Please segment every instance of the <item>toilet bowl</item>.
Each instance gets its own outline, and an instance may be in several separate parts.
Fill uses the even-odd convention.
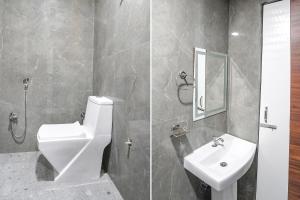
[[[59,174],[55,177],[55,181],[72,182],[83,182],[97,180],[100,176],[103,152],[105,147],[111,142],[112,118],[113,101],[106,97],[102,97],[90,96],[88,99],[85,117],[82,126],[77,122],[69,124],[45,124],[40,127],[37,134],[38,147],[40,151],[56,170]]]

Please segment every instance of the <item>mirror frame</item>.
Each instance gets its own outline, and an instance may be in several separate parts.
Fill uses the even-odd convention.
[[[228,99],[227,101],[228,87],[228,55],[226,54],[217,52],[209,51],[209,53],[213,53],[213,54],[225,57],[225,61],[224,74],[224,97],[223,106],[217,109],[212,110],[208,112],[204,111],[203,113],[197,115],[196,111],[198,110],[197,107],[197,100],[198,95],[197,91],[198,75],[198,54],[203,54],[206,56],[208,52],[206,49],[194,47],[194,80],[193,99],[193,121],[195,121],[209,117],[223,112],[227,111],[227,105]],[[205,59],[205,68],[206,66],[206,60],[208,59]]]

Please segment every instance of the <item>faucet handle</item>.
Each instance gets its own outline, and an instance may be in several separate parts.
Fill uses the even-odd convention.
[[[215,142],[219,141],[224,142],[224,139],[220,137],[214,136],[213,137],[213,141]]]
[[[224,146],[223,142],[224,144],[224,139],[220,137],[217,137],[213,136],[213,142],[212,147],[217,147],[218,145],[223,146]]]

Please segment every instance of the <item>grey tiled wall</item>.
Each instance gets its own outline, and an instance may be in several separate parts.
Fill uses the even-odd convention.
[[[230,59],[230,79],[228,122],[228,130],[231,134],[246,140],[256,143],[258,142],[259,103],[260,101],[260,83],[261,61],[261,24],[262,20],[261,11],[261,0],[230,0],[230,5],[229,14],[230,18],[229,23],[229,42],[228,51]],[[238,185],[238,199],[245,200],[251,200],[255,199],[256,185],[257,159],[255,159],[248,173],[239,180]],[[239,32],[239,36],[235,37],[230,34],[233,32]]]
[[[245,139],[256,143],[258,138],[258,125],[259,103],[260,86],[261,52],[261,5],[259,0],[246,0],[242,1],[236,0],[230,0],[230,8],[229,33],[234,32],[239,32],[240,36],[236,37],[229,34],[229,46],[228,51],[230,58],[230,79],[228,125],[228,129],[230,133],[243,139]]]
[[[152,83],[153,100],[152,107],[153,113],[152,150],[153,154],[152,171],[153,200],[178,199],[198,199],[205,200],[210,198],[210,191],[201,190],[200,180],[183,169],[183,157],[194,149],[199,147],[212,139],[213,135],[220,135],[226,131],[226,113],[222,113],[197,122],[192,122],[192,97],[193,91],[192,87],[181,91],[180,96],[185,103],[191,103],[188,105],[182,105],[178,99],[177,94],[177,87],[175,83],[176,76],[180,70],[185,70],[188,74],[193,75],[193,47],[201,47],[213,51],[227,53],[228,27],[228,0],[206,0],[202,1],[194,0],[153,0],[153,16],[152,21],[153,25],[152,34],[153,32]],[[191,131],[187,136],[176,139],[170,138],[170,130],[172,125],[183,120],[188,121]]]
[[[108,0],[96,0],[95,25],[95,40],[94,63],[94,95],[106,95],[118,98],[114,106],[114,113],[112,137],[112,143],[108,150],[108,172],[124,199],[137,200],[145,199],[146,200],[150,198],[150,137],[149,133],[150,105],[150,27],[150,0],[120,0],[116,1]],[[128,138],[132,138],[133,144],[129,157],[127,157],[128,148],[125,143]]]
[[[37,131],[41,124],[48,123],[69,123],[80,119],[80,113],[85,110],[87,96],[92,94],[93,48],[93,22],[94,0],[76,0],[72,1],[64,0],[49,0],[45,1],[35,0],[8,0],[0,0],[0,114],[0,153],[27,151],[32,151],[36,150],[36,137]],[[24,129],[24,94],[22,80],[26,77],[30,77],[32,81],[29,87],[28,94],[28,126],[27,137],[24,144],[18,145],[14,143],[8,130],[8,117],[10,112],[16,112],[19,116],[19,123],[17,129],[17,134],[21,134]]]

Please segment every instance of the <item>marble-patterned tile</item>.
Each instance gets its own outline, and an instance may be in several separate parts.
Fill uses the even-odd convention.
[[[126,199],[136,200],[143,199],[148,200],[150,197],[150,95],[150,1],[146,0],[126,0],[122,1],[96,0],[95,9],[95,30],[94,69],[93,86],[95,95],[107,95],[115,98],[113,117],[112,144],[105,150],[105,165],[112,179],[122,195]],[[128,155],[128,146],[124,143],[131,138],[133,143]]]
[[[252,142],[257,143],[258,139],[259,105],[259,88],[253,88],[247,80],[241,69],[234,63],[231,58],[230,90],[229,95],[229,104],[228,125],[228,129],[230,133],[241,138]]]
[[[186,71],[189,75],[193,75],[193,47],[199,47],[221,52],[227,53],[228,37],[228,1],[211,1],[153,0],[153,16],[152,23],[153,27],[152,60],[152,142],[152,165],[153,177],[152,181],[153,195],[153,199],[157,200],[162,199],[210,199],[210,190],[201,190],[201,181],[183,169],[183,157],[202,145],[211,140],[213,135],[220,135],[226,132],[226,112],[193,123],[192,114],[192,107],[193,87],[179,89],[176,85],[176,78],[180,70]],[[171,126],[181,121],[187,121],[190,131],[187,135],[176,139],[170,137]]]
[[[228,132],[243,139],[256,143],[258,142],[258,134],[260,91],[261,54],[261,31],[262,24],[261,8],[262,10],[261,2],[263,1],[251,0],[240,1],[236,0],[231,0],[229,10],[229,37],[228,52],[230,59],[229,63],[230,67],[229,74],[229,93],[228,119]],[[255,199],[256,187],[257,159],[255,159],[249,171],[238,182],[238,199],[252,200]],[[237,31],[240,35],[236,37],[230,34]]]
[[[48,123],[60,123],[73,122],[80,119],[80,113],[85,110],[87,97],[92,94],[93,60],[93,44],[94,27],[93,23],[94,15],[94,0],[89,0],[61,1],[53,0],[41,1],[37,0],[21,1],[0,1],[0,48],[1,56],[0,81],[1,87],[0,94],[1,98],[0,103],[0,111],[2,114],[0,118],[0,153],[31,151],[36,151],[36,133],[41,124]],[[19,134],[23,133],[24,129],[24,94],[22,80],[26,77],[32,78],[28,92],[28,127],[26,139],[22,145],[18,145],[14,143],[8,130],[8,126],[9,122],[8,117],[10,112],[16,112],[19,117],[19,122],[15,130]]]
[[[95,39],[96,49],[99,49],[97,56],[101,57],[106,57],[120,52],[131,48],[149,41],[150,37],[150,5],[149,1],[145,0],[131,1],[133,0],[123,1],[116,1],[112,2],[108,0],[102,1],[97,0],[96,5],[95,30]]]
[[[257,142],[258,132],[259,97],[260,91],[261,47],[261,6],[259,1],[251,0],[241,2],[239,1],[230,1],[230,13],[229,32],[239,32],[241,36],[235,37],[230,35],[229,40],[230,72],[229,85],[229,114],[228,121],[229,126],[228,128],[229,132],[242,138],[253,142]]]

